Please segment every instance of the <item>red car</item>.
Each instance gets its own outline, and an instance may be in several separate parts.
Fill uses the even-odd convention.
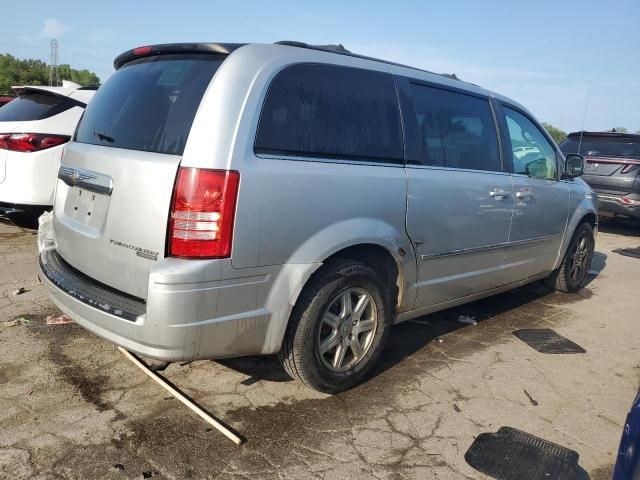
[[[12,97],[8,97],[0,96],[0,108],[14,99]]]

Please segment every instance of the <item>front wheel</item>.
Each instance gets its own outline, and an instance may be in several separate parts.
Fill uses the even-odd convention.
[[[587,282],[588,274],[595,247],[595,241],[591,225],[587,223],[583,223],[578,226],[575,232],[567,250],[561,266],[550,275],[546,280],[547,285],[552,288],[559,291],[570,293],[576,292],[585,286]]]
[[[359,384],[371,371],[378,359],[387,339],[392,317],[388,289],[378,273],[370,267],[360,262],[348,260],[339,260],[324,266],[302,293],[293,311],[280,354],[281,363],[288,374],[316,390],[326,393],[338,393]]]

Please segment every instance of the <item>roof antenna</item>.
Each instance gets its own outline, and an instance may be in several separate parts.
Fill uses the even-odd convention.
[[[589,102],[592,80],[590,80],[588,85],[588,89],[587,94],[583,119],[582,129],[581,129],[578,149],[577,154],[581,155],[581,145],[583,137],[586,120]]]

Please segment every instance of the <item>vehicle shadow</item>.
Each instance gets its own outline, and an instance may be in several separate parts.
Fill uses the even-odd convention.
[[[14,214],[9,216],[0,216],[0,222],[6,224],[18,227],[23,229],[38,230],[38,219],[40,214]]]
[[[606,263],[607,255],[601,252],[595,251],[592,258],[591,264],[587,278],[586,286],[588,286],[606,267]]]
[[[461,315],[467,315],[480,322],[518,309],[545,297],[560,295],[564,298],[563,302],[579,301],[590,296],[590,291],[585,289],[577,294],[558,294],[541,283],[537,282],[514,290],[463,305],[420,317],[394,326],[391,330],[389,340],[376,369],[371,376],[371,380],[391,368],[438,339],[470,325],[457,321]],[[273,382],[286,382],[292,380],[281,367],[276,355],[215,360],[216,362],[240,373],[248,376],[241,384],[250,385],[262,380]],[[604,269],[606,262],[606,255],[596,252],[592,265],[590,277],[590,282]],[[510,328],[505,324],[506,332]]]
[[[540,282],[536,282],[517,289],[460,306],[444,310],[396,325],[392,330],[390,338],[380,363],[373,376],[377,376],[423,348],[427,345],[469,325],[458,321],[460,317],[465,315],[473,318],[479,323],[492,318],[502,316],[506,314],[506,318],[517,317],[516,310],[543,298],[562,294],[558,294]],[[507,321],[505,325],[505,331],[511,331],[511,322]],[[565,294],[579,299],[584,298],[576,294]],[[511,311],[515,315],[508,315]]]
[[[239,373],[247,375],[247,378],[240,383],[246,386],[251,385],[259,381],[263,380],[271,382],[288,382],[293,380],[282,368],[276,355],[269,355],[267,356],[254,356],[215,360],[213,361]]]
[[[624,221],[609,219],[600,219],[598,227],[599,232],[634,237],[640,237],[640,222],[635,221]]]

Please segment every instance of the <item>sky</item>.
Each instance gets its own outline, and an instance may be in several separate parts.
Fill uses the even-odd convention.
[[[339,43],[354,52],[394,61],[440,73],[455,73],[462,79],[513,98],[527,107],[539,120],[551,123],[566,131],[611,129],[620,125],[634,131],[640,130],[640,0],[620,0],[609,2],[591,0],[483,1],[340,1],[220,1],[211,0],[164,2],[157,0],[87,2],[83,0],[51,1],[31,0],[28,15],[17,14],[14,21],[4,21],[0,30],[0,53],[9,53],[20,58],[39,58],[48,62],[50,38],[58,39],[60,63],[92,70],[104,81],[113,72],[112,61],[115,56],[134,47],[157,43],[206,41],[271,43],[280,40],[295,40],[318,44]]]

